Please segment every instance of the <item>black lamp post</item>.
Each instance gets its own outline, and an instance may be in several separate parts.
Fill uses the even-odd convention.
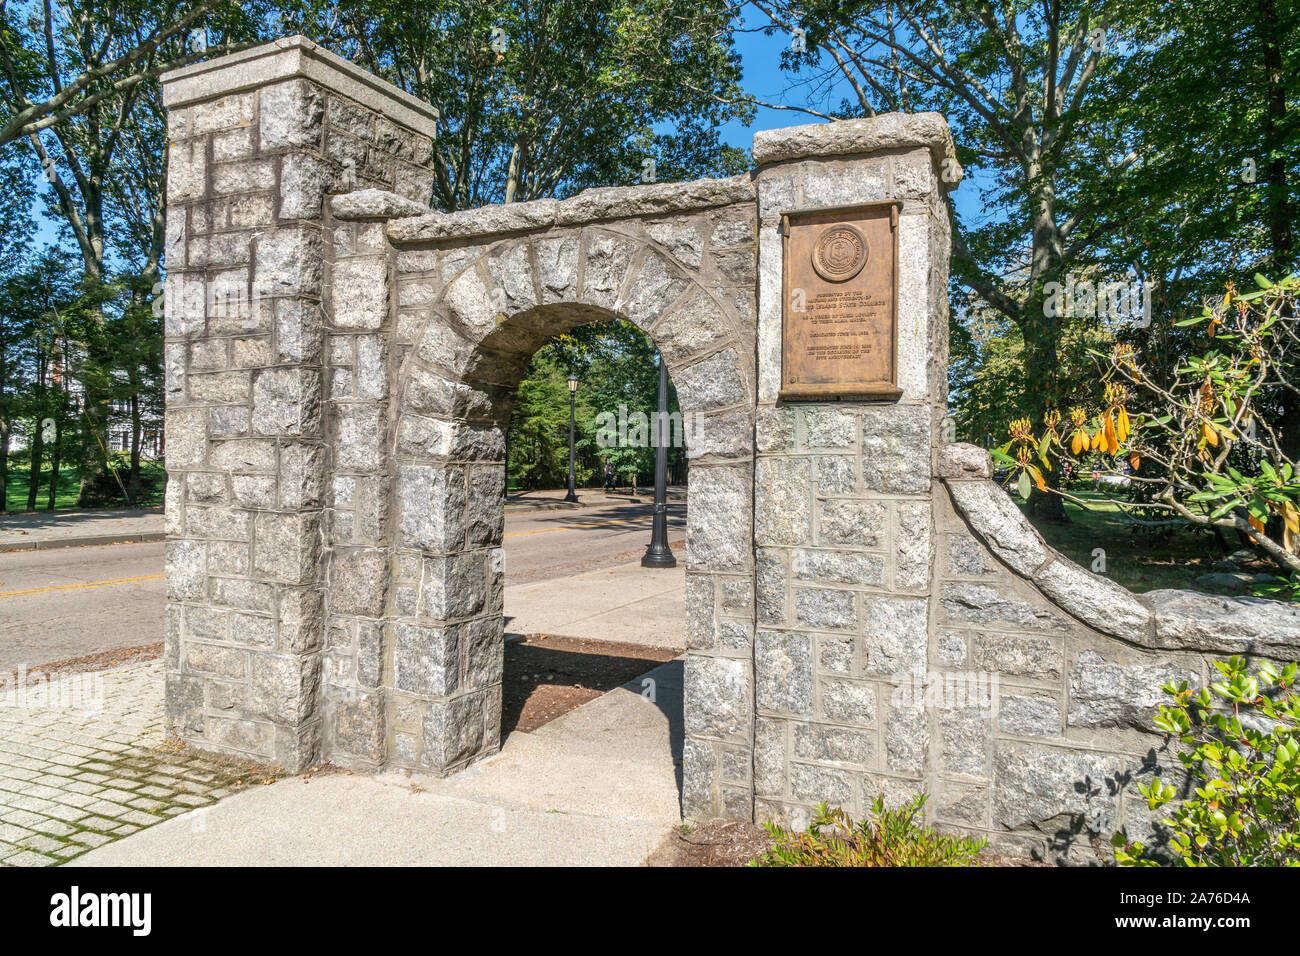
[[[668,438],[667,393],[667,370],[662,358],[657,356],[659,371],[658,396],[658,413],[655,426],[652,430],[653,440],[656,450],[653,523],[651,541],[641,561],[642,567],[661,568],[674,568],[677,562],[668,544],[666,490],[666,465]]]
[[[574,448],[575,436],[575,399],[578,382],[576,374],[571,374],[568,379],[570,397],[569,450],[568,479],[568,491],[563,501],[570,502],[579,502],[575,489],[575,452]]]

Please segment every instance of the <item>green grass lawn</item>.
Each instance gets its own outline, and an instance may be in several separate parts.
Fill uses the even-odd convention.
[[[5,495],[7,511],[22,511],[27,509],[29,485],[29,467],[27,463],[11,461]],[[61,469],[55,505],[56,509],[75,509],[80,483],[80,475],[76,469]],[[158,491],[137,502],[137,506],[151,506],[163,503],[161,490],[165,481],[165,473],[161,462],[142,462],[142,476],[153,479]],[[41,474],[36,505],[38,510],[44,510],[48,502],[50,471],[46,467]],[[118,506],[126,506],[121,501]]]
[[[6,486],[6,506],[9,511],[21,511],[27,509],[30,484],[28,469],[25,464],[19,468],[15,468],[11,465]],[[61,469],[55,508],[70,508],[75,506],[80,480],[79,474],[74,471]],[[42,471],[36,503],[38,509],[44,510],[48,502],[50,472],[48,468]]]
[[[1062,523],[1035,520],[1034,524],[1050,545],[1082,566],[1091,569],[1095,560],[1094,549],[1101,548],[1105,553],[1105,575],[1135,592],[1166,588],[1194,588],[1194,578],[1212,571],[1212,564],[1226,556],[1213,533],[1189,527],[1149,528],[1126,523],[1116,505],[1100,504],[1086,508],[1067,501],[1064,506],[1070,522]],[[1109,496],[1094,492],[1071,492],[1081,499],[1100,499]]]

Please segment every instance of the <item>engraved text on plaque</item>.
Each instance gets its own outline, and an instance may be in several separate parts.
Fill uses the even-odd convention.
[[[782,400],[889,399],[901,395],[896,383],[896,281],[898,202],[785,214],[783,218],[784,247],[782,369]]]

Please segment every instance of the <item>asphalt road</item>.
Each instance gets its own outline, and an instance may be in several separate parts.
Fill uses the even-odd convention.
[[[0,673],[162,640],[165,590],[162,575],[163,543],[140,543],[0,553]],[[650,540],[651,505],[613,504],[591,508],[507,514],[504,541],[507,585],[529,583],[638,560]],[[674,503],[670,505],[669,542],[682,560],[686,506]]]
[[[528,583],[640,560],[650,540],[653,505],[612,504],[605,506],[578,509],[507,514],[503,544],[507,585]],[[669,503],[669,540],[680,562],[683,557],[686,505]]]

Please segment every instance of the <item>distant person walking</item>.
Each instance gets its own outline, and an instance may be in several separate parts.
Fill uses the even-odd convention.
[[[604,477],[604,487],[606,493],[610,493],[614,490],[615,482],[615,469],[612,460],[607,460],[605,464]]]

